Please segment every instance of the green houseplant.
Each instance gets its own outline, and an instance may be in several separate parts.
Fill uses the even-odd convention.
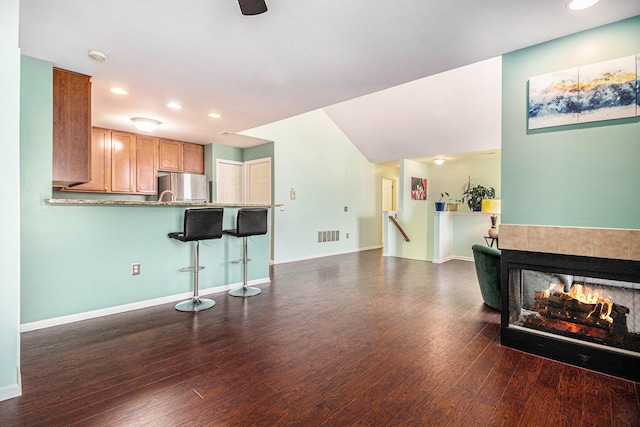
[[[438,202],[435,202],[436,211],[444,211],[445,204],[446,203],[442,201],[445,196],[449,196],[449,193],[445,192],[439,194],[441,196]]]
[[[462,201],[467,203],[470,210],[475,211],[481,211],[481,204],[483,199],[491,199],[495,198],[495,189],[492,187],[486,187],[482,185],[476,184],[472,181],[470,175],[467,181],[462,188]]]

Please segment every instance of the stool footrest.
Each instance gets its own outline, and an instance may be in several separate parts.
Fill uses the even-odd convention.
[[[181,272],[192,272],[194,271],[194,267],[185,267],[178,270]],[[202,266],[199,266],[198,271],[202,270],[206,267]]]

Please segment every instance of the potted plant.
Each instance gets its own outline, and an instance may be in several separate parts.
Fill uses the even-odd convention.
[[[481,204],[483,199],[491,199],[495,198],[495,189],[492,187],[486,187],[478,184],[474,184],[470,176],[467,182],[463,185],[462,200],[464,202],[466,202],[470,210],[475,211],[481,211]]]
[[[457,211],[458,209],[458,204],[461,203],[462,203],[462,201],[458,199],[449,199],[448,206],[448,210],[451,211]]]
[[[438,202],[435,202],[436,211],[444,211],[445,204],[446,203],[441,200],[446,196],[448,197],[450,195],[446,192],[442,192],[444,193],[440,193],[440,197],[441,196]]]

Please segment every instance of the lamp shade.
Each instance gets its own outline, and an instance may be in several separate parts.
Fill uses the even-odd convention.
[[[496,214],[500,214],[501,206],[501,201],[498,199],[483,199],[482,201],[481,208],[481,212],[485,213]]]

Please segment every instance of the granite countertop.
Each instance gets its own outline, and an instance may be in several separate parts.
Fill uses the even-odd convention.
[[[167,206],[190,207],[265,207],[269,208],[274,207],[279,207],[284,206],[281,204],[266,205],[262,204],[236,204],[220,203],[198,202],[182,202],[164,201],[160,202],[156,201],[131,201],[109,200],[77,199],[47,198],[45,202],[51,205],[102,205],[125,206]]]

